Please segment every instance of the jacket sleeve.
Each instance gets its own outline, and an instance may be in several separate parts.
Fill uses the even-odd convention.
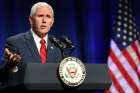
[[[6,82],[6,81],[9,77],[10,73],[9,69],[10,65],[10,61],[8,59],[5,55],[4,53],[3,56],[0,61],[1,61],[0,64],[0,81],[1,83]],[[5,48],[7,48],[12,52],[16,52],[17,51],[15,46],[14,41],[13,43],[11,39],[7,39],[5,44]]]

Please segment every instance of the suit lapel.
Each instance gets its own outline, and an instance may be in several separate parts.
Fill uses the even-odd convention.
[[[49,37],[48,40],[48,44],[47,49],[48,53],[47,62],[51,62],[52,61],[51,58],[52,60],[52,56],[54,48],[54,47],[50,41],[49,42]]]
[[[31,32],[32,31],[28,31],[26,35],[25,34],[26,44],[29,49],[32,56],[32,60],[35,62],[41,62],[39,53],[36,45],[32,35]]]

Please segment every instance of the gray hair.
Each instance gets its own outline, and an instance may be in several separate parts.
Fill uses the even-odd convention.
[[[30,16],[33,16],[35,13],[37,9],[38,8],[42,6],[46,6],[49,7],[52,12],[53,16],[54,15],[53,8],[51,7],[52,6],[45,2],[39,2],[35,4],[34,4],[31,9],[30,14]]]

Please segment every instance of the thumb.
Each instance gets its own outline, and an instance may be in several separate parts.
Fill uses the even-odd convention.
[[[13,55],[12,52],[10,52],[8,48],[5,48],[5,53],[8,57],[9,56]]]

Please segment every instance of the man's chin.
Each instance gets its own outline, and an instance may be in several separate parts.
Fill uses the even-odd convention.
[[[47,34],[49,31],[45,29],[41,29],[40,33],[41,32],[43,34]]]
[[[43,32],[42,30],[41,34],[47,34],[49,32]]]

